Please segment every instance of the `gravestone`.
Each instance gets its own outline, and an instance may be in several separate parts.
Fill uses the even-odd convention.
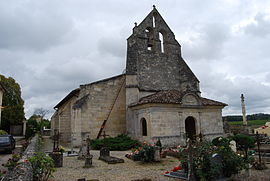
[[[86,179],[84,178],[80,179],[77,179],[77,181],[86,181]]]
[[[102,160],[108,163],[109,164],[124,163],[124,160],[116,157],[111,157],[110,154],[110,150],[108,148],[104,147],[100,149],[100,155],[99,160]]]
[[[156,162],[160,162],[161,160],[160,151],[160,147],[155,147],[154,158],[155,163]]]
[[[231,149],[235,152],[237,151],[236,147],[236,143],[233,139],[231,142],[230,140],[230,145],[229,145]]]
[[[217,170],[218,168],[219,176],[219,177],[215,179],[219,179],[224,178],[224,175],[222,169],[222,158],[219,154],[215,153],[215,155],[214,153],[210,159],[210,164],[213,165]]]
[[[170,177],[184,180],[188,180],[188,173],[186,173],[186,172],[182,170],[177,170],[179,171],[171,172],[170,173],[163,175],[166,176]]]
[[[110,150],[108,148],[104,147],[100,149],[100,157],[106,157],[110,156]]]
[[[60,132],[59,134],[58,130],[54,130],[54,134],[52,138],[53,140],[53,150],[49,155],[54,161],[54,165],[57,169],[58,168],[63,166],[63,154],[64,153],[60,152],[59,146]]]
[[[83,139],[82,144],[80,148],[78,156],[78,160],[85,160],[85,157],[87,153],[87,143],[85,139],[84,141]]]
[[[85,157],[85,163],[84,168],[90,168],[92,165],[92,161],[93,155],[90,154],[90,141],[91,141],[89,137],[89,135],[86,141],[87,145],[87,151]]]

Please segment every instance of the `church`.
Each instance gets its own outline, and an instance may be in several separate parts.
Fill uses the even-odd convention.
[[[201,135],[208,140],[224,134],[222,116],[222,110],[227,104],[202,97],[200,92],[199,81],[192,71],[181,56],[181,46],[177,41],[174,34],[155,7],[153,9],[140,24],[136,24],[131,35],[127,40],[126,69],[125,73],[101,80],[80,86],[72,91],[54,107],[55,111],[51,119],[51,126],[52,130],[58,130],[61,135],[60,144],[67,145],[72,141],[73,146],[80,146],[82,142],[89,135],[91,139],[102,138],[108,136],[114,137],[120,134],[126,134],[137,140],[151,142],[160,139],[163,146],[168,146],[185,145],[187,138],[195,139],[195,135]]]

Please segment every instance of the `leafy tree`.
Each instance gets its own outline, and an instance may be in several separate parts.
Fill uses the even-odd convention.
[[[35,116],[31,116],[27,121],[26,133],[25,137],[28,138],[29,138],[35,135],[35,133],[37,133],[40,129],[39,122],[38,124],[37,117]]]
[[[21,96],[21,89],[19,84],[11,77],[6,78],[5,76],[1,75],[0,74],[0,79],[2,84],[6,90],[6,91],[3,96],[3,100],[2,104],[4,108],[2,111],[1,125],[0,125],[3,130],[9,131],[10,124],[11,125],[21,124],[24,119],[25,119],[24,108],[24,101]]]
[[[4,135],[8,134],[6,131],[2,130],[0,130],[0,135]]]
[[[40,132],[42,131],[43,127],[50,128],[50,121],[46,119],[41,119],[43,118],[39,115],[34,114],[34,115],[31,116],[27,121],[26,134],[26,138],[29,138],[35,135],[35,133]]]
[[[232,139],[236,142],[238,149],[246,151],[245,152],[245,156],[247,159],[247,153],[249,148],[251,148],[255,147],[255,139],[249,136],[242,134],[238,134],[232,137]]]
[[[50,128],[50,122],[47,118],[46,120],[45,117],[49,112],[49,110],[42,108],[37,108],[36,110],[35,108],[34,115],[32,115],[38,117],[39,120],[40,118],[40,123],[39,121],[40,127],[41,132],[43,129],[43,127]]]

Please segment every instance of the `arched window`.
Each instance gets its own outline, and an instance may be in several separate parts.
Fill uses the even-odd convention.
[[[160,31],[159,33],[159,38],[161,46],[161,52],[164,53],[164,37],[162,33]]]
[[[143,136],[147,136],[147,123],[145,118],[142,118],[141,121],[142,135]]]
[[[153,23],[153,27],[155,27],[155,17],[153,15],[153,21],[152,19]]]

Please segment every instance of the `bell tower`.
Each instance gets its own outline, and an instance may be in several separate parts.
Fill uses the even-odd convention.
[[[199,82],[198,80],[181,57],[181,47],[175,38],[174,34],[155,7],[153,9],[139,25],[135,24],[132,35],[127,40],[127,52],[126,75],[135,75],[137,81],[136,86],[140,91],[152,91],[171,90],[173,89],[181,91],[191,90],[195,92],[199,92]]]

